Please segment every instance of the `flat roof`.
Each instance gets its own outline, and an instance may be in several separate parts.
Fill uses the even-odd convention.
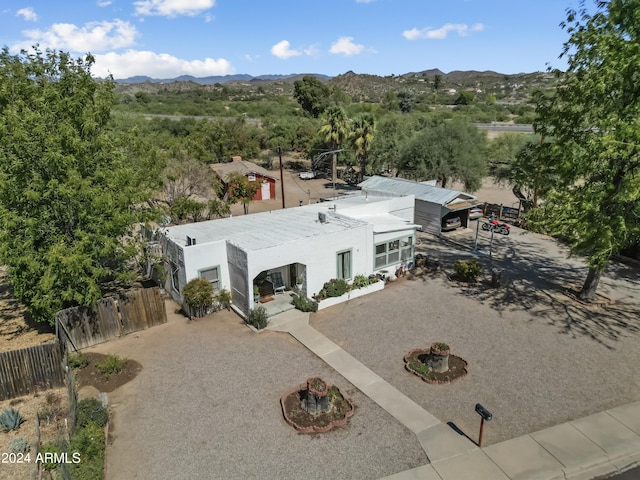
[[[246,250],[258,250],[284,244],[306,238],[326,235],[361,227],[374,223],[366,219],[383,221],[386,228],[398,229],[402,227],[411,228],[412,224],[385,212],[380,215],[367,216],[350,213],[341,214],[341,209],[380,202],[387,202],[392,200],[388,197],[379,197],[359,193],[327,202],[319,203],[284,209],[174,226],[161,229],[165,236],[178,245],[187,246],[187,237],[196,240],[196,245],[225,240]],[[326,213],[327,223],[321,223],[318,213]],[[385,227],[379,227],[385,232]]]

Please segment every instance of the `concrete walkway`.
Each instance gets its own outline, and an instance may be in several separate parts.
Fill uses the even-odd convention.
[[[586,480],[599,476],[620,471],[640,461],[640,401],[480,449],[466,437],[440,421],[338,346],[309,325],[309,314],[292,310],[270,318],[269,330],[289,333],[415,434],[431,464],[389,476],[385,480]]]

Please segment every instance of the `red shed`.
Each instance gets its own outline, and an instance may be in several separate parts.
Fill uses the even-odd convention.
[[[252,200],[263,200],[276,199],[276,183],[277,179],[270,174],[267,170],[251,162],[243,160],[240,156],[232,156],[231,162],[212,164],[210,166],[220,180],[226,185],[226,180],[229,174],[234,172],[238,172],[245,176],[251,182],[258,182],[262,185],[256,192]]]

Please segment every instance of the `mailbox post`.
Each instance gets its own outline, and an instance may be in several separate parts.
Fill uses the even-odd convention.
[[[478,403],[475,407],[475,411],[481,416],[481,420],[479,436],[478,442],[478,446],[481,447],[482,443],[483,427],[485,421],[492,421],[492,414],[488,410]]]

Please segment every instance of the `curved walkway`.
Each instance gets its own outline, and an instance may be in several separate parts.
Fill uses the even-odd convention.
[[[640,461],[640,402],[634,403],[480,449],[465,436],[455,432],[345,351],[309,325],[309,314],[292,310],[270,318],[269,330],[289,333],[415,434],[431,464],[386,477],[387,480],[533,480],[590,479],[596,476],[618,471]]]

